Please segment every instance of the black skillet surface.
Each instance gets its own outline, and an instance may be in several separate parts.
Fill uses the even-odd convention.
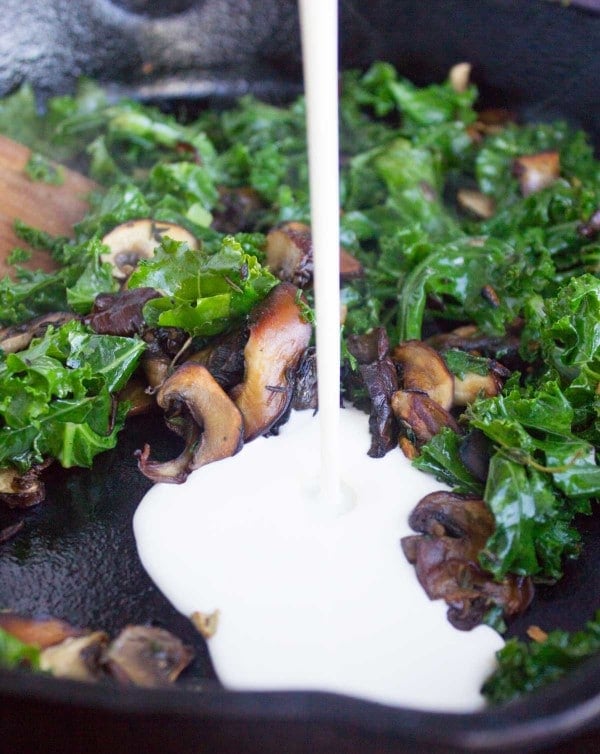
[[[474,715],[445,715],[390,708],[340,696],[316,693],[232,693],[220,689],[202,641],[150,583],[137,558],[129,521],[148,484],[137,472],[132,452],[147,440],[166,453],[175,451],[174,440],[164,432],[160,420],[152,417],[130,422],[118,450],[99,457],[92,471],[52,471],[48,476],[48,500],[27,514],[0,510],[0,529],[23,518],[24,526],[16,538],[0,546],[0,605],[27,612],[52,614],[84,626],[101,627],[113,633],[126,623],[152,621],[173,630],[196,647],[197,660],[184,679],[184,689],[165,692],[121,691],[20,674],[0,673],[0,752],[210,752],[416,754],[451,752],[597,752],[600,748],[600,658],[593,659],[568,678],[520,702]],[[199,102],[222,103],[248,90],[276,99],[297,91],[300,59],[294,2],[270,0],[165,0],[151,3],[140,0],[46,0],[4,0],[0,25],[0,92],[7,92],[23,80],[32,81],[41,95],[70,89],[76,76],[85,73],[110,81],[116,92],[132,93],[176,109],[197,107]],[[552,2],[510,2],[506,0],[378,0],[362,3],[342,2],[342,59],[348,67],[385,57],[419,83],[442,78],[452,62],[470,60],[485,103],[511,107],[530,117],[567,117],[599,137],[600,9],[594,0],[583,0],[568,7]],[[539,589],[532,609],[510,629],[520,635],[530,623],[576,630],[600,604],[600,515],[581,521],[586,546],[580,561],[569,566],[564,580],[552,589]]]

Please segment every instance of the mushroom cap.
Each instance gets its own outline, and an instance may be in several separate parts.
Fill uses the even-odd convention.
[[[102,243],[109,248],[109,252],[101,255],[101,260],[112,265],[114,278],[125,281],[140,259],[146,259],[151,258],[165,236],[179,242],[186,242],[191,249],[195,249],[199,246],[194,236],[187,230],[181,226],[171,223],[156,221],[150,218],[126,221],[115,227],[103,237]]]

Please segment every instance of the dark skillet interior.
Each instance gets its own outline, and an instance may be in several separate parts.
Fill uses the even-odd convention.
[[[196,647],[197,659],[184,678],[185,690],[172,692],[114,691],[19,674],[0,673],[1,751],[66,751],[355,752],[359,753],[492,751],[597,751],[600,737],[600,657],[589,662],[569,678],[517,704],[479,714],[452,716],[393,709],[328,694],[236,694],[219,689],[204,645],[188,622],[176,613],[147,578],[136,556],[130,517],[150,483],[138,473],[132,452],[147,441],[164,454],[175,451],[176,440],[165,431],[158,416],[130,421],[118,450],[100,456],[92,470],[50,470],[46,503],[25,513],[0,509],[0,529],[23,519],[24,527],[14,539],[0,546],[0,605],[27,613],[56,615],[81,626],[101,627],[113,634],[126,623],[150,621],[168,627]],[[130,93],[178,110],[225,103],[246,90],[278,100],[298,91],[300,61],[295,3],[173,0],[151,3],[138,0],[34,3],[8,3],[0,33],[0,92],[7,92],[23,80],[33,81],[41,95],[68,90],[77,74],[86,73],[110,82],[116,93]],[[418,83],[441,79],[454,61],[471,60],[484,103],[512,107],[528,118],[566,117],[591,132],[600,142],[600,108],[597,85],[600,75],[600,16],[594,2],[573,3],[569,8],[552,2],[511,3],[504,0],[436,0],[431,2],[378,0],[368,3],[342,2],[342,59],[345,66],[364,65],[375,59],[388,59]],[[600,605],[600,514],[580,521],[585,545],[581,559],[567,567],[565,579],[554,588],[539,588],[533,608],[509,630],[521,636],[529,624],[577,630]],[[175,486],[172,515],[177,516]]]

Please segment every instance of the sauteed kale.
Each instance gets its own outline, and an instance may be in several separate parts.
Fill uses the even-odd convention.
[[[419,520],[418,534],[403,545],[429,595],[446,599],[458,626],[467,627],[484,619],[497,624],[527,606],[535,583],[559,580],[565,559],[578,556],[579,536],[572,523],[576,515],[590,513],[600,488],[596,457],[600,432],[600,165],[586,136],[564,122],[517,125],[507,111],[476,111],[477,92],[465,66],[456,66],[445,83],[418,89],[383,62],[365,72],[344,74],[341,98],[341,232],[350,272],[342,277],[344,396],[369,408],[376,455],[398,444],[417,466],[454,488],[452,503],[475,500],[479,517],[475,560],[471,557],[475,539],[443,502]],[[245,96],[233,110],[206,113],[186,124],[135,101],[110,102],[91,82],[82,82],[77,96],[51,99],[43,116],[37,113],[32,91],[25,87],[0,103],[0,129],[47,156],[85,166],[102,187],[90,199],[90,212],[75,228],[75,239],[54,238],[22,224],[17,230],[25,242],[48,251],[60,267],[52,274],[18,268],[17,281],[0,280],[0,320],[7,328],[49,312],[71,310],[78,320],[49,330],[24,351],[5,355],[0,364],[0,465],[7,474],[37,477],[48,458],[89,465],[95,453],[113,444],[127,408],[112,397],[169,327],[180,333],[174,346],[161,352],[170,369],[193,351],[204,354],[200,361],[234,359],[228,344],[239,341],[249,315],[283,278],[297,286],[310,301],[311,258],[303,100],[281,109]],[[125,289],[159,289],[143,303],[140,329],[136,333],[101,335],[90,329],[102,294],[117,294],[126,277]],[[117,226],[149,218],[156,230],[156,255],[119,277],[104,241]],[[89,354],[101,348],[102,363],[118,365],[119,375],[87,367],[81,356],[84,341]],[[444,561],[442,588],[424,561],[433,552]],[[190,233],[200,249],[168,237],[173,225]],[[423,378],[437,373],[449,390],[447,401]],[[416,370],[415,341],[424,360]]]

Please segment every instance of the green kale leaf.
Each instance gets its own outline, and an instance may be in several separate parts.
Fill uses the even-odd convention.
[[[513,638],[507,641],[505,646],[496,654],[498,667],[483,685],[482,692],[490,702],[497,704],[510,701],[560,678],[578,666],[586,659],[600,651],[600,611],[598,611],[582,630],[572,633],[561,630],[552,630],[542,642],[523,642]]]
[[[432,474],[438,480],[452,487],[455,492],[467,494],[482,495],[483,485],[476,479],[472,475],[465,466],[460,456],[460,447],[462,438],[450,428],[445,427],[420,449],[420,455],[415,458],[413,462],[414,466],[424,472]]]
[[[89,332],[78,322],[74,321],[56,330],[49,329],[43,338],[34,340],[26,350],[2,356],[0,363],[0,466],[13,465],[23,471],[48,457],[56,458],[64,466],[89,466],[97,453],[113,447],[125,417],[125,405],[116,406],[114,394],[123,387],[133,372],[145,347],[142,341],[130,338],[98,335]]]
[[[144,317],[149,325],[181,327],[194,336],[206,336],[218,334],[237,322],[279,282],[267,269],[262,267],[255,256],[245,252],[241,244],[233,236],[225,236],[216,250],[210,250],[208,246],[198,251],[191,250],[184,244],[165,238],[153,259],[143,261],[130,277],[128,284],[130,288],[149,286],[155,288],[164,295],[160,298],[150,300],[144,307]]]
[[[549,381],[536,388],[520,388],[512,386],[498,397],[478,400],[467,410],[470,426],[481,430],[498,450],[491,459],[484,498],[496,518],[496,529],[481,556],[482,565],[500,579],[508,572],[533,575],[546,580],[558,579],[562,572],[562,558],[576,555],[578,551],[578,536],[570,525],[576,513],[589,513],[591,500],[600,495],[600,469],[597,465],[594,448],[589,442],[572,434],[573,408],[556,382]]]
[[[0,628],[0,667],[4,668],[13,669],[21,667],[26,667],[32,670],[38,670],[40,662],[40,649],[36,646],[24,643],[8,632]]]

